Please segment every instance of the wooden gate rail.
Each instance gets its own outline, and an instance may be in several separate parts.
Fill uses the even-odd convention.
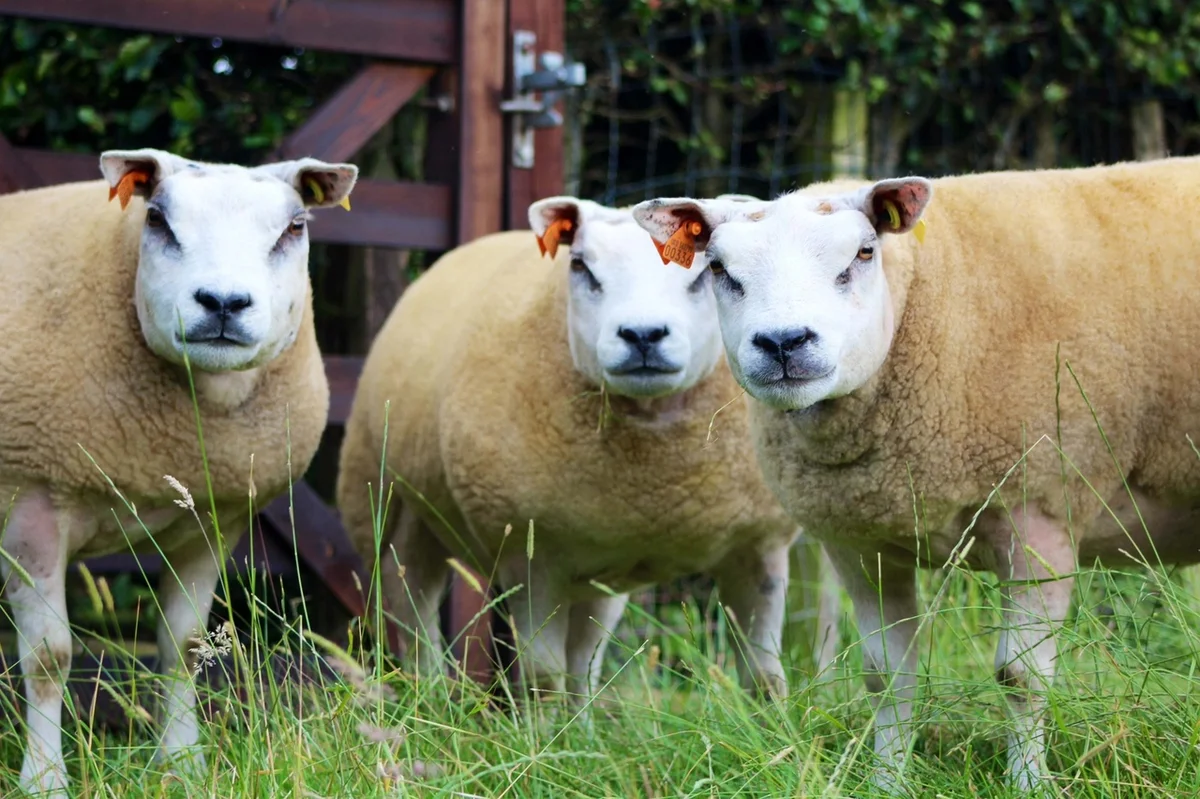
[[[430,121],[424,183],[359,179],[352,197],[353,212],[323,210],[315,213],[310,236],[317,242],[444,252],[456,245],[505,228],[527,228],[526,207],[538,197],[562,193],[562,130],[537,131],[535,170],[511,167],[509,130],[499,104],[511,90],[511,42],[514,29],[534,31],[538,50],[563,50],[564,0],[153,0],[0,0],[0,14],[186,36],[207,37],[364,55],[373,58],[266,157],[270,161],[310,156],[329,161],[348,161],[426,85],[437,99]],[[253,526],[257,561],[281,564],[280,543],[293,550],[353,615],[363,613],[361,561],[351,547],[338,518],[307,483],[297,482],[290,507],[286,494],[262,510]],[[98,155],[14,147],[0,134],[0,193],[99,177]],[[331,391],[329,425],[343,425],[348,416],[363,358],[327,355],[324,360]],[[490,671],[491,618],[484,613],[455,650],[468,672],[484,678]],[[452,638],[478,614],[487,601],[455,582],[448,605]],[[157,571],[159,559],[116,556],[88,561],[94,572]]]
[[[458,59],[458,2],[451,0],[184,0],[6,0],[0,4],[0,14],[193,37],[212,37],[278,46],[291,46],[437,64],[454,64]]]

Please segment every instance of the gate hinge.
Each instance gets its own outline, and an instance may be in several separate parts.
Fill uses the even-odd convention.
[[[583,87],[586,82],[586,69],[584,64],[577,62],[566,62],[562,54],[548,50],[535,59],[536,33],[524,30],[513,31],[513,82],[515,97],[500,103],[500,111],[511,115],[512,151],[511,158],[513,167],[528,169],[534,167],[534,133],[535,129],[557,127],[563,124],[562,114],[554,107],[567,91]],[[540,94],[540,99],[535,99],[534,94]]]

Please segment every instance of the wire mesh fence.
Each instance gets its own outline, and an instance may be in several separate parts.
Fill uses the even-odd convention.
[[[808,34],[773,17],[763,20],[732,12],[648,23],[644,30],[613,17],[568,29],[571,55],[589,67],[589,86],[571,101],[567,114],[568,192],[611,205],[631,204],[654,196],[741,193],[767,197],[816,181],[849,176],[880,178],[907,172],[935,176],[995,169],[1090,165],[1158,154],[1188,154],[1200,147],[1200,87],[1186,82],[1164,91],[1122,78],[1115,70],[1042,84],[1046,70],[1028,53],[1016,52],[999,72],[985,64],[940,72],[914,92],[901,88],[881,93],[847,87],[852,56],[839,63],[789,52],[788,43]]]

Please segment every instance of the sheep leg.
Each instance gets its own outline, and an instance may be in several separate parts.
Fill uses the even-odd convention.
[[[873,695],[875,734],[874,750],[879,762],[872,781],[886,792],[897,792],[903,767],[915,737],[911,721],[917,682],[917,653],[913,643],[918,627],[918,616],[915,568],[889,563],[825,543],[826,551],[853,603],[860,635],[863,639],[863,668],[867,688]],[[880,696],[890,686],[890,696]]]
[[[840,620],[841,616],[840,589],[836,572],[823,545],[817,545],[818,556],[819,582],[817,602],[817,636],[814,654],[814,660],[818,675],[828,673],[836,657],[840,643]]]
[[[731,611],[746,640],[735,643],[741,682],[749,690],[759,689],[777,698],[787,697],[788,689],[781,662],[782,638],[789,571],[789,546],[782,546],[766,552],[738,552],[717,567],[714,573],[720,598],[727,611]]]
[[[203,771],[205,760],[199,745],[199,724],[196,708],[197,700],[194,678],[200,658],[198,650],[207,643],[205,633],[221,567],[216,554],[216,547],[205,533],[192,535],[179,547],[164,552],[164,562],[170,565],[161,574],[157,591],[160,616],[157,628],[157,636],[163,692],[160,714],[162,737],[155,758],[158,762],[169,762],[195,774]],[[244,521],[240,519],[228,524],[227,529],[240,529]],[[238,542],[236,537],[228,540],[228,548],[232,549]]]
[[[1004,586],[1001,633],[995,657],[996,680],[1009,690],[1007,696],[1013,725],[1008,736],[1009,779],[1020,791],[1032,791],[1042,781],[1045,770],[1045,725],[1046,693],[1054,679],[1057,649],[1054,634],[1069,612],[1073,588],[1074,552],[1069,537],[1060,525],[1035,511],[1020,509],[1012,514],[1015,532],[1000,536],[996,554],[1000,576],[1013,584]]]
[[[28,729],[25,753],[20,774],[20,786],[25,792],[54,799],[66,799],[67,777],[63,753],[61,720],[64,701],[65,680],[70,670],[72,652],[65,594],[65,572],[67,563],[68,517],[57,512],[45,492],[30,492],[18,500],[11,513],[3,538],[3,547],[25,570],[31,580],[32,586],[2,560],[0,565],[18,637],[18,649],[27,703],[26,720]]]
[[[611,635],[615,631],[628,601],[628,594],[615,596],[606,596],[574,604],[570,609],[570,619],[567,645],[568,689],[577,701],[586,701],[594,696],[599,687],[604,657]]]
[[[383,541],[379,564],[380,589],[387,607],[395,617],[402,653],[410,668],[416,668],[418,675],[429,676],[443,674],[445,665],[445,644],[441,628],[439,609],[445,591],[449,569],[447,562],[449,554],[434,534],[410,509],[402,505],[399,510],[394,534],[391,541]]]
[[[523,588],[507,598],[522,677],[530,689],[540,692],[561,694],[565,691],[566,655],[570,616],[570,607],[545,574],[535,571],[530,575],[528,562],[522,557],[518,563],[501,569],[502,583],[507,586],[523,584]]]

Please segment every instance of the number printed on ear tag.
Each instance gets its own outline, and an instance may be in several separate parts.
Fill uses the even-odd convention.
[[[674,262],[690,270],[694,260],[695,250],[695,237],[699,235],[702,230],[701,223],[692,220],[681,225],[663,245],[658,248],[664,263]]]

